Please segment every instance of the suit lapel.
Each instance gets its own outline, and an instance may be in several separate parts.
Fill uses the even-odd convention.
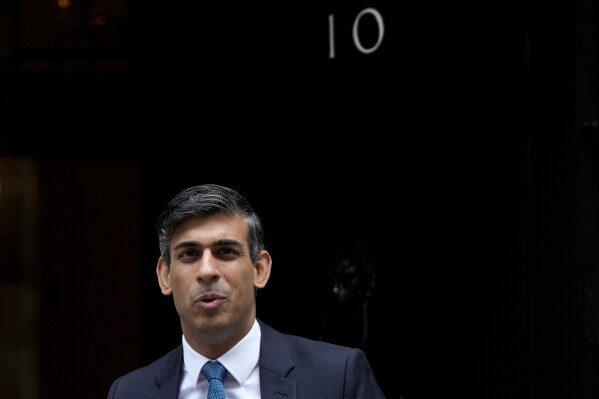
[[[294,363],[289,353],[285,342],[281,333],[280,333],[258,320],[260,324],[261,330],[260,361],[259,359],[261,393],[262,399],[296,399],[297,395],[297,382],[286,378],[288,374],[294,367]]]
[[[261,399],[296,399],[297,395],[297,383],[279,375],[267,369],[260,368],[261,392]]]
[[[156,393],[152,397],[152,399],[177,399],[179,392],[181,371],[182,369],[182,346],[180,346],[172,351],[164,365],[164,366],[155,377],[155,381],[157,389]]]

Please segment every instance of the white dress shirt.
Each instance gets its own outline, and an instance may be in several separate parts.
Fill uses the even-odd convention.
[[[211,359],[218,360],[228,371],[223,382],[227,399],[260,399],[260,384],[258,363],[260,348],[261,331],[256,319],[252,327],[246,336],[227,352],[217,359]],[[192,349],[183,335],[182,340],[184,365],[183,366],[184,374],[182,378],[179,395],[179,399],[206,399],[208,390],[208,382],[200,373],[201,369],[205,362],[210,360]]]

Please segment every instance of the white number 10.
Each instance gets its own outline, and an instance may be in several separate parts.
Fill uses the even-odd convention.
[[[355,17],[352,29],[352,36],[355,47],[363,54],[368,54],[376,51],[382,42],[384,35],[384,24],[383,19],[379,11],[373,8],[365,8]],[[378,37],[376,43],[369,48],[365,48],[361,42],[358,33],[358,26],[363,16],[368,15],[366,14],[372,15],[375,19],[378,29]],[[329,59],[335,58],[336,55],[335,50],[335,38],[334,15],[331,13],[328,17],[329,27]]]

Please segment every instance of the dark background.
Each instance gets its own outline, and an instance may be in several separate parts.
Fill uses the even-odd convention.
[[[172,302],[159,293],[154,270],[158,254],[153,229],[155,219],[167,200],[188,185],[211,182],[231,185],[247,196],[262,216],[274,264],[270,283],[258,296],[258,317],[286,332],[363,347],[388,398],[589,398],[597,396],[597,148],[596,3],[592,1],[407,4],[372,1],[191,6],[182,2],[74,1],[67,6],[30,0],[13,0],[1,6],[0,79],[0,206],[2,314],[2,381],[8,398],[105,397],[113,378],[151,361],[180,342],[180,330]],[[362,304],[355,300],[349,307],[333,306],[331,269],[339,255],[360,246],[371,248],[373,271],[359,277],[374,282],[368,302],[368,340],[360,343],[356,318]],[[385,24],[381,46],[371,54],[360,53],[352,40],[352,22],[368,6],[379,11]],[[364,17],[359,35],[366,45],[373,44],[379,29]],[[336,58],[329,58],[329,15],[335,15]]]

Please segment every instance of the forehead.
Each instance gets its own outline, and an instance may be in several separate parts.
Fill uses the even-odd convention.
[[[196,241],[204,243],[225,238],[238,240],[245,243],[247,235],[248,227],[244,218],[236,215],[228,215],[218,214],[206,217],[192,217],[180,223],[175,229],[172,236],[171,245],[181,241]]]

